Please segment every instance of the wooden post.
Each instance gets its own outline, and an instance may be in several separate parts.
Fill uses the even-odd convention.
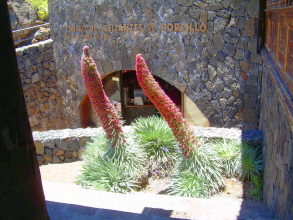
[[[38,164],[34,143],[26,109],[17,63],[14,45],[12,35],[7,4],[6,0],[0,0],[0,60],[0,151],[0,219],[49,219],[46,206]]]

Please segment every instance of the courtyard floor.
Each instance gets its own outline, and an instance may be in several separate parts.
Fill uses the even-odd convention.
[[[264,204],[260,203],[244,201],[237,196],[237,192],[223,193],[208,199],[187,198],[157,194],[166,188],[170,181],[166,180],[153,181],[145,191],[126,194],[119,194],[99,191],[83,188],[74,184],[75,179],[81,170],[82,161],[77,162],[69,163],[44,165],[40,167],[43,182],[43,186],[49,213],[51,219],[67,219],[69,220],[78,219],[168,219],[172,218],[177,219],[273,219],[272,214]],[[240,188],[238,194],[242,192]],[[231,194],[235,196],[226,196]]]

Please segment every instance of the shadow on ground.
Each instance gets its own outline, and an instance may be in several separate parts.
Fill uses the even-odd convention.
[[[183,218],[172,218],[170,217],[173,211],[174,210],[168,210],[153,208],[145,207],[141,214],[114,210],[90,207],[72,204],[60,203],[58,202],[46,201],[47,207],[49,214],[51,220],[58,220],[62,219],[63,220],[80,219],[84,220],[99,219],[104,219],[102,220],[111,219],[131,220],[138,219],[144,220],[155,219],[159,220],[162,219],[175,219],[179,220]]]
[[[275,219],[273,213],[269,211],[269,210],[265,203],[255,202],[242,201],[238,219],[242,220],[246,219],[252,215],[253,212],[253,215],[254,219]],[[262,134],[260,130],[242,130],[242,139],[243,143],[247,143],[251,146],[256,148],[261,146],[262,144]],[[246,186],[245,188],[243,183],[243,196],[244,198],[250,193],[247,188]]]

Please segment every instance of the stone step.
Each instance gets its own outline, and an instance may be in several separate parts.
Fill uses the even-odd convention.
[[[124,194],[112,193],[87,189],[81,187],[73,184],[59,183],[43,181],[43,186],[48,208],[49,214],[52,220],[57,219],[66,219],[70,220],[81,219],[167,219],[255,219],[273,219],[273,215],[264,204],[260,203],[245,202],[240,200],[225,198],[214,198],[208,199],[190,198],[186,198],[174,196],[150,194],[146,193],[138,193]]]

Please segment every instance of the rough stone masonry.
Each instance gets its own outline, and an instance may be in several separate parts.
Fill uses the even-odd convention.
[[[259,117],[262,65],[262,60],[257,50],[259,9],[258,1],[252,0],[155,0],[125,0],[121,1],[107,0],[92,1],[84,0],[53,0],[49,2],[51,31],[54,47],[53,53],[55,58],[59,93],[62,98],[62,104],[67,107],[61,109],[64,118],[69,128],[81,127],[80,104],[85,95],[85,90],[81,79],[79,59],[84,45],[88,45],[93,51],[92,55],[96,62],[100,73],[104,74],[118,70],[135,70],[135,55],[141,53],[146,60],[152,73],[173,85],[194,101],[213,126],[218,127],[235,127],[245,129],[253,129],[258,128]]]
[[[33,130],[38,131],[43,131],[51,129],[61,129],[66,128],[66,123],[63,119],[61,112],[62,104],[62,100],[58,90],[58,81],[56,75],[56,67],[53,56],[53,40],[47,40],[32,45],[18,48],[16,50],[17,59],[26,105],[30,123]]]
[[[71,162],[82,159],[82,156],[85,151],[86,146],[89,142],[93,142],[95,137],[102,129],[101,127],[97,128],[91,128],[81,129],[83,128],[74,129],[52,130],[40,132],[37,131],[33,132],[34,143],[35,143],[39,165],[51,163],[56,163]],[[203,137],[212,139],[223,138],[229,139],[233,139],[240,142],[244,140],[251,145],[259,145],[262,139],[261,132],[257,130],[250,130],[244,131],[237,129],[217,128],[213,128],[193,127],[194,132],[197,137]],[[124,126],[123,128],[126,133],[132,130],[131,126]]]

